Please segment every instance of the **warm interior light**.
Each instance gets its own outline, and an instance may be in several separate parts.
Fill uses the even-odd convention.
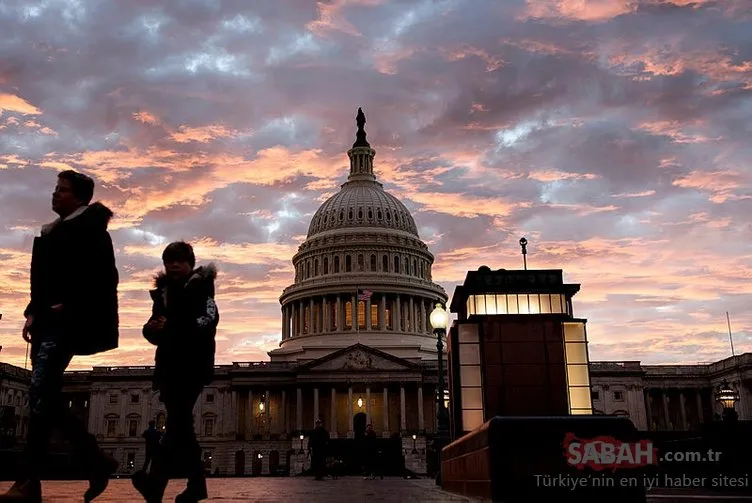
[[[265,407],[264,403],[263,402],[259,402],[259,408],[260,412],[263,412]]]
[[[735,408],[735,404],[739,401],[739,394],[725,382],[720,386],[717,392],[716,399],[721,404],[724,409],[731,409]]]
[[[358,398],[357,401],[357,406],[360,408],[362,408],[363,402],[362,398]]]
[[[440,303],[436,303],[434,310],[430,314],[430,323],[433,329],[436,330],[442,329],[444,330],[447,328],[449,319],[447,312],[445,311]]]

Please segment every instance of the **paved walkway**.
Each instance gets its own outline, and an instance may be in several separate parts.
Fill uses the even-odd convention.
[[[476,501],[447,493],[437,488],[432,480],[392,478],[365,480],[359,477],[347,477],[336,480],[315,481],[310,478],[288,477],[281,478],[261,477],[257,478],[208,478],[209,502],[276,502],[332,503],[337,502],[467,502]],[[43,485],[44,503],[80,503],[88,483],[84,481],[44,481]],[[94,502],[107,502],[137,503],[143,500],[131,484],[130,479],[111,480],[108,490]],[[175,496],[185,488],[185,481],[175,480],[170,483],[165,494],[164,503],[173,501]],[[4,491],[12,484],[0,481],[0,490]]]
[[[289,477],[281,478],[262,477],[258,478],[213,478],[208,480],[209,502],[286,502],[323,503],[348,501],[348,503],[371,502],[469,502],[478,501],[440,491],[430,479],[407,480],[400,478],[386,478],[382,480],[364,480],[358,477],[347,477],[336,480],[315,481],[309,478]],[[704,495],[697,491],[677,491],[672,494],[665,490],[651,492],[649,503],[701,503],[722,502],[735,503],[744,501],[751,502],[752,498],[739,496]],[[88,483],[81,481],[45,481],[43,485],[45,503],[80,503]],[[143,500],[133,488],[129,479],[112,480],[107,490],[96,502],[138,503]],[[171,502],[177,494],[184,489],[185,481],[171,481],[165,495],[164,502]],[[5,491],[11,484],[7,482],[0,482],[0,491]]]

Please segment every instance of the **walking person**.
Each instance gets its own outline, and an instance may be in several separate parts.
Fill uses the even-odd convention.
[[[34,239],[31,262],[30,301],[24,313],[26,320],[22,332],[23,339],[31,345],[30,415],[27,442],[21,476],[6,493],[0,496],[0,502],[41,502],[41,471],[54,427],[59,428],[72,444],[89,481],[89,486],[84,495],[85,502],[92,501],[106,489],[110,477],[117,469],[119,463],[99,449],[95,438],[62,401],[63,374],[74,355],[93,355],[117,348],[119,336],[117,287],[119,280],[112,241],[107,228],[113,212],[98,201],[90,205],[94,191],[94,180],[83,174],[69,170],[59,173],[52,197],[52,209],[60,218],[42,227],[40,235]]]
[[[377,441],[375,432],[373,428],[372,424],[367,424],[363,442],[364,447],[363,451],[364,479],[374,479],[376,470],[377,459],[378,455],[377,450]]]
[[[321,419],[317,419],[315,423],[315,428],[309,439],[308,450],[311,457],[311,467],[316,480],[321,480],[325,477],[327,466],[326,467],[328,447],[330,437],[328,432],[323,426]]]
[[[143,432],[142,437],[145,441],[145,459],[142,471],[146,472],[155,452],[158,450],[162,436],[161,432],[156,429],[156,423],[154,420],[150,420],[148,424],[148,428]]]
[[[208,498],[205,475],[205,468],[193,423],[193,408],[204,387],[213,380],[216,330],[219,320],[219,313],[214,299],[216,270],[213,264],[196,268],[193,247],[182,241],[169,244],[162,255],[165,270],[155,277],[155,288],[149,292],[153,301],[152,314],[143,329],[143,336],[156,347],[153,385],[166,409],[165,435],[159,448],[155,453],[149,473],[137,472],[132,479],[133,485],[149,503],[161,502],[169,479],[177,473],[184,474],[188,477],[187,489],[176,497],[176,503],[196,502]]]

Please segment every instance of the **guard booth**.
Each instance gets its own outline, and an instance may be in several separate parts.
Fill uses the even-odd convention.
[[[572,298],[580,289],[580,284],[564,284],[562,270],[491,270],[485,266],[475,271],[468,272],[464,284],[456,288],[449,309],[458,316],[450,330],[448,348],[452,436],[457,438],[497,416],[546,416],[591,415],[592,411],[586,326],[587,320],[573,317]]]

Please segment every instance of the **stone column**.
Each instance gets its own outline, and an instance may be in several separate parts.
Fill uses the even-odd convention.
[[[282,425],[283,433],[286,434],[288,433],[288,420],[287,409],[286,394],[286,390],[283,388],[281,392],[281,404],[280,409],[282,417]]]
[[[270,389],[266,389],[266,401],[264,413],[266,430],[270,435],[272,432],[272,403]]]
[[[689,429],[689,424],[688,426],[687,420],[685,404],[685,395],[683,391],[680,391],[679,397],[680,409],[682,424],[682,429],[685,431]]]
[[[330,419],[330,436],[336,439],[338,430],[337,426],[336,403],[336,388],[332,386],[331,391],[331,396]]]
[[[393,320],[394,331],[402,331],[401,322],[401,301],[400,296],[398,293],[395,298],[395,308],[393,311],[394,315]]]
[[[295,337],[296,336],[298,335],[298,328],[297,315],[296,310],[294,304],[290,304],[289,308],[290,312],[291,320],[291,336]]]
[[[369,298],[365,303],[365,323],[366,327],[365,328],[366,330],[370,330],[372,329],[371,308],[371,299]]]
[[[303,430],[302,423],[302,392],[301,388],[297,388],[296,407],[296,428],[299,432]]]
[[[336,326],[336,331],[342,331],[343,324],[342,321],[342,315],[341,296],[337,295],[335,304],[336,306],[335,320]]]
[[[382,331],[386,330],[386,293],[382,293],[380,298],[379,315],[379,329]]]
[[[316,332],[316,328],[314,325],[314,309],[315,307],[313,298],[312,298],[310,299],[309,300],[309,304],[308,325],[309,329],[308,334],[312,334]]]
[[[383,392],[383,404],[382,408],[383,414],[383,435],[385,438],[389,438],[389,410],[388,405],[389,401],[388,388],[384,385]]]
[[[353,400],[352,385],[348,389],[348,425],[347,427],[348,437],[351,437],[353,433]]]
[[[416,332],[415,313],[415,307],[414,302],[412,294],[409,298],[409,324],[411,332]]]
[[[368,385],[366,388],[366,415],[367,419],[366,423],[369,424],[371,423],[371,401],[370,388]]]
[[[652,400],[649,389],[644,390],[644,398],[646,410],[647,422],[647,430],[649,431],[653,429],[652,424],[653,423],[652,416]]]
[[[355,331],[359,330],[358,309],[358,302],[357,295],[353,294],[351,297],[352,309],[352,328],[351,330]]]
[[[305,309],[303,306],[303,301],[301,300],[298,304],[298,332],[301,336],[306,332],[303,330],[305,327]]]
[[[400,432],[406,431],[406,409],[405,394],[405,390],[404,385],[400,385]]]
[[[668,397],[667,393],[665,389],[662,389],[662,398],[664,418],[667,429],[672,429],[671,419],[670,417],[668,401]]]
[[[427,320],[427,315],[426,304],[425,300],[422,299],[420,304],[421,312],[420,316],[421,316],[420,332],[424,333],[428,333]]]
[[[419,382],[417,390],[418,412],[418,428],[422,433],[425,430],[424,415],[423,387],[421,382],[420,384]]]
[[[328,301],[325,295],[322,299],[322,313],[321,318],[322,328],[321,332],[325,333],[330,331],[329,326],[330,328],[329,317]]]
[[[238,427],[239,419],[238,408],[239,410],[238,403],[239,397],[237,391],[233,390],[231,392],[231,415],[233,423],[232,429],[232,433],[236,436],[240,432]]]
[[[704,418],[702,402],[702,397],[700,389],[696,389],[696,400],[698,415],[698,419],[700,424],[704,423]]]
[[[252,438],[253,432],[253,428],[255,415],[255,411],[253,405],[253,394],[252,390],[249,390],[248,393],[246,412],[246,419],[244,429],[246,439]]]
[[[319,392],[318,388],[314,388],[314,400],[313,409],[314,423],[315,425],[315,421],[319,419]]]

